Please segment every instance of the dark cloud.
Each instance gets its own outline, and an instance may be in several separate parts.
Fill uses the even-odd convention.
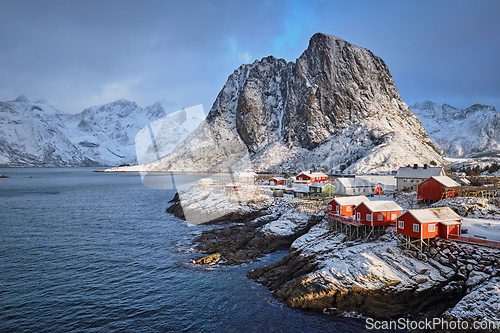
[[[499,1],[298,1],[189,1],[185,2],[163,1],[87,0],[61,1],[39,0],[13,0],[0,2],[0,100],[15,99],[19,94],[46,98],[59,110],[76,113],[90,106],[125,98],[144,106],[161,99],[172,101],[184,107],[202,103],[207,112],[228,77],[240,65],[270,55],[294,61],[308,45],[309,38],[317,31],[329,33],[371,50],[388,64],[403,98],[409,104],[426,99],[462,107],[478,103],[490,104],[500,109],[500,65],[496,58],[500,50],[498,13]]]

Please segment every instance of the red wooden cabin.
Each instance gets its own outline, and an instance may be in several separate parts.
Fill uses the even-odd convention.
[[[286,178],[280,177],[274,177],[270,179],[269,180],[269,185],[273,186],[276,185],[285,185],[286,183]]]
[[[364,196],[349,196],[347,197],[337,197],[330,201],[327,205],[327,209],[325,213],[329,213],[334,214],[345,216],[354,216],[354,208],[362,202],[367,202],[370,200]]]
[[[450,207],[438,207],[436,208],[409,210],[397,218],[397,232],[406,236],[421,239],[426,239],[438,237],[447,238],[449,234],[461,235],[461,218]]]
[[[401,214],[403,210],[398,204],[393,201],[366,201],[368,202],[363,202],[354,208],[354,211],[356,220],[368,226],[374,227],[375,226],[387,226],[396,223],[396,218]]]
[[[301,184],[309,185],[313,183],[320,182],[326,182],[328,178],[328,177],[325,173],[321,172],[303,172],[296,176],[296,183]]]
[[[417,192],[417,200],[423,200],[430,203],[444,199],[443,195],[447,189],[460,186],[460,184],[456,182],[452,179],[447,176],[433,176],[418,185]],[[447,192],[446,199],[455,195],[454,190]]]

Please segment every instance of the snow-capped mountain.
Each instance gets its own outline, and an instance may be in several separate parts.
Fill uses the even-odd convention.
[[[500,153],[500,114],[494,107],[477,104],[465,109],[458,109],[447,104],[439,105],[430,101],[425,101],[409,106],[412,112],[419,117],[425,130],[438,148],[448,157],[463,157],[496,156]]]
[[[392,77],[385,63],[366,49],[358,47],[334,36],[318,33],[311,38],[308,49],[293,63],[270,56],[254,63],[243,65],[234,71],[219,94],[205,121],[170,154],[151,164],[143,167],[147,170],[190,171],[220,171],[250,169],[257,171],[297,171],[314,167],[334,171],[361,173],[393,170],[409,164],[435,162],[440,165],[447,163],[429,138],[418,119],[401,99]]]
[[[27,99],[24,95],[12,101],[0,102],[0,166],[111,166],[128,163],[136,163],[135,137],[142,128],[152,122],[166,116],[170,118],[169,127],[163,135],[172,139],[170,143],[177,143],[188,136],[194,128],[200,124],[204,117],[186,117],[184,110],[176,112],[179,108],[172,103],[161,101],[143,109],[132,102],[123,100],[89,108],[78,114],[72,115],[55,110],[46,100]],[[170,147],[164,153],[170,152],[174,147]]]

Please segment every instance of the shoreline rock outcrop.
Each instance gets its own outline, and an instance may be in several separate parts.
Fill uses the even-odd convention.
[[[349,240],[345,235],[332,229],[321,215],[313,215],[295,211],[288,206],[285,198],[275,198],[272,204],[239,221],[226,221],[226,225],[202,232],[194,241],[196,249],[204,254],[194,262],[203,265],[235,265],[257,260],[266,254],[289,247],[289,253],[279,261],[248,272],[247,277],[269,288],[275,298],[291,307],[338,314],[353,313],[379,318],[394,318],[411,316],[416,319],[441,317],[445,319],[456,318],[473,321],[479,313],[474,308],[484,309],[494,319],[500,320],[500,314],[498,310],[500,285],[497,280],[500,276],[500,250],[446,240],[432,240],[422,255],[417,251],[404,249],[399,246],[396,231],[390,229],[377,239],[367,242]],[[484,292],[494,298],[479,304],[472,304],[477,300],[484,300]]]

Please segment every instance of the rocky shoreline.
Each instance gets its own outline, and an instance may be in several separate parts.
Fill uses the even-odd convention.
[[[273,202],[271,206],[257,211],[241,213],[233,212],[204,223],[211,225],[223,225],[222,227],[204,231],[194,239],[195,249],[201,252],[204,256],[193,261],[199,264],[214,264],[235,265],[257,260],[266,254],[272,253],[276,251],[289,248],[293,241],[305,233],[322,218],[315,216],[307,217],[307,221],[296,226],[293,233],[281,235],[271,232],[267,232],[263,227],[279,220],[287,215],[280,206],[281,212],[271,212],[284,203]],[[173,199],[168,202],[173,204],[167,208],[166,212],[184,220],[186,219],[179,194],[177,192]]]
[[[253,212],[240,215],[236,212],[218,219],[213,223],[221,226],[204,232],[194,240],[196,247],[203,255],[195,260],[195,264],[209,264],[236,265],[251,261],[256,261],[265,254],[289,247],[289,253],[279,261],[250,271],[247,276],[268,288],[277,299],[291,307],[304,309],[324,311],[337,314],[354,313],[377,318],[396,318],[401,317],[458,319],[471,321],[479,318],[500,321],[500,282],[500,263],[500,250],[446,240],[433,240],[422,256],[415,251],[406,250],[399,246],[395,230],[390,230],[379,238],[368,242],[352,241],[332,228],[321,216],[292,211],[283,198],[276,198],[271,204]],[[183,214],[180,200],[177,195],[167,212],[182,218]],[[478,304],[474,300],[480,299],[485,292],[493,298]]]

